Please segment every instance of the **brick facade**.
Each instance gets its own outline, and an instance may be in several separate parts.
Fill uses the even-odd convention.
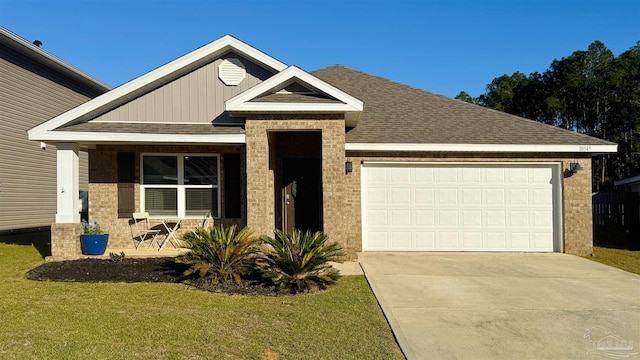
[[[355,259],[362,246],[361,199],[361,161],[480,162],[558,162],[565,170],[570,162],[579,162],[583,170],[570,177],[562,179],[563,239],[563,252],[583,256],[592,254],[591,175],[591,159],[582,154],[549,154],[542,158],[539,154],[408,153],[404,152],[377,153],[345,151],[344,119],[333,116],[319,118],[268,116],[246,119],[246,145],[199,146],[100,146],[89,151],[89,212],[91,221],[97,220],[110,235],[109,248],[131,248],[135,247],[128,219],[118,219],[117,156],[118,151],[135,153],[136,164],[135,193],[136,212],[140,210],[140,154],[144,152],[175,153],[212,153],[216,154],[235,153],[241,155],[242,189],[242,217],[238,219],[224,219],[224,190],[223,157],[220,158],[221,216],[215,223],[235,224],[241,227],[248,225],[258,234],[273,234],[273,230],[281,220],[276,204],[278,178],[279,155],[322,158],[323,219],[324,233],[344,247],[348,259]],[[83,228],[78,224],[55,224],[52,228],[52,256],[58,259],[80,256],[79,236]],[[190,231],[201,223],[201,219],[185,219],[178,234]],[[345,162],[348,158],[353,164],[353,172],[345,175]],[[315,145],[312,134],[320,134],[321,142]],[[284,143],[290,150],[281,150]]]
[[[362,251],[361,193],[361,168],[360,164],[364,161],[403,161],[426,162],[556,162],[561,163],[562,169],[566,169],[570,162],[579,162],[583,170],[570,177],[562,179],[562,195],[563,203],[560,207],[564,213],[563,220],[563,252],[581,256],[586,256],[592,254],[593,246],[591,189],[591,158],[580,154],[571,154],[577,157],[569,157],[565,154],[548,154],[545,158],[538,154],[474,154],[430,153],[428,157],[423,153],[392,152],[375,154],[363,152],[356,152],[348,151],[347,156],[353,163],[354,172],[346,177],[345,188],[345,199],[343,213],[351,215],[345,218],[344,228],[354,229],[346,234],[346,244],[351,251]]]
[[[282,131],[295,132],[321,132],[321,149],[318,149],[322,159],[323,224],[324,232],[334,241],[341,243],[347,250],[349,258],[355,258],[356,254],[348,245],[347,234],[353,229],[345,229],[344,194],[345,168],[345,123],[343,118],[332,116],[307,118],[303,116],[292,117],[274,116],[263,116],[252,118],[247,118],[246,125],[247,180],[247,224],[255,231],[260,234],[272,234],[276,225],[275,180],[277,158],[273,155],[277,147],[275,139],[277,133]]]
[[[89,216],[91,221],[97,220],[105,231],[110,234],[108,248],[132,248],[136,244],[132,239],[132,232],[127,218],[118,219],[117,152],[133,152],[135,156],[135,197],[136,211],[140,211],[140,153],[197,153],[216,154],[221,155],[231,153],[241,155],[241,174],[244,174],[244,146],[237,145],[217,146],[100,146],[89,151]],[[238,219],[228,219],[224,217],[225,212],[224,205],[224,157],[220,156],[219,178],[221,210],[221,218],[215,219],[215,223],[220,223],[242,227],[246,226],[246,203],[241,203],[241,211],[242,217]],[[194,229],[204,219],[199,218],[195,219],[183,219],[178,235]],[[241,198],[245,200],[246,196],[244,192],[246,179],[242,176],[241,193]],[[152,220],[151,225],[156,225],[160,222]]]

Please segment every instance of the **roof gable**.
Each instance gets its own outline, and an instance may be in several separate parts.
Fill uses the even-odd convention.
[[[364,106],[362,101],[295,66],[291,66],[252,88],[226,101],[225,106],[226,110],[236,114],[255,113],[284,113],[288,112],[301,113],[344,113],[347,126],[351,127],[355,126]],[[310,90],[316,97],[302,98],[298,96],[288,98],[288,94],[277,94],[281,90],[287,88],[294,84]],[[269,100],[263,101],[266,96]],[[274,94],[284,96],[273,96]]]
[[[233,52],[228,52],[207,64],[162,85],[130,101],[89,121],[92,122],[134,122],[157,123],[210,123],[214,121],[218,124],[220,118],[229,117],[224,113],[224,101],[256,85],[274,75],[274,73]],[[221,64],[230,59],[239,63],[245,68],[245,77],[233,85],[226,85],[219,75]]]
[[[124,84],[92,100],[37,126],[28,131],[29,139],[42,141],[51,140],[56,140],[56,134],[51,132],[60,126],[89,120],[130,101],[160,86],[165,83],[192,71],[197,68],[226,53],[232,51],[277,73],[286,68],[285,64],[231,36],[227,35],[215,41],[191,52],[156,69]]]

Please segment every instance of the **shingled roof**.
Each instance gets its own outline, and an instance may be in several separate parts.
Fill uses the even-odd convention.
[[[501,112],[446,97],[339,65],[329,67],[312,72],[314,76],[363,101],[364,109],[356,127],[347,132],[346,143],[403,143],[426,144],[493,144],[510,145],[514,144],[531,145],[615,145],[610,142]]]

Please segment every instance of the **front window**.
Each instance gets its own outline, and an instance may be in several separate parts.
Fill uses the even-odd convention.
[[[213,217],[218,217],[219,211],[219,159],[217,155],[199,154],[142,154],[142,162],[141,207],[152,216],[163,217],[202,217],[211,212]]]

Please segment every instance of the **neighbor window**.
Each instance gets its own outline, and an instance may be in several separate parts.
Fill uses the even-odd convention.
[[[186,217],[202,217],[211,212],[213,217],[218,217],[219,211],[219,178],[218,174],[219,162],[217,155],[199,154],[142,154],[142,161],[141,208],[152,216],[185,218]]]

